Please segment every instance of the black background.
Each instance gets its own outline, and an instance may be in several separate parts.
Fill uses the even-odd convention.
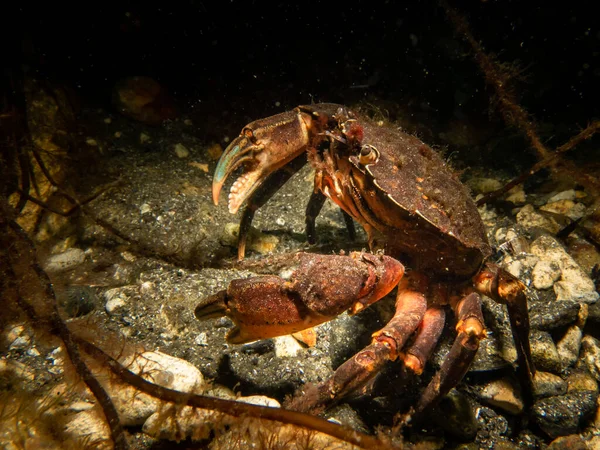
[[[118,78],[134,75],[151,76],[167,87],[183,109],[224,117],[240,126],[250,119],[313,101],[353,102],[373,98],[410,105],[443,121],[449,118],[478,115],[487,117],[490,94],[465,42],[457,37],[442,8],[433,1],[282,2],[186,0],[154,3],[120,2],[84,2],[64,5],[53,3],[14,5],[5,11],[5,67],[24,65],[30,73],[72,86],[87,105],[110,107],[110,92]],[[576,129],[598,115],[597,83],[600,78],[598,59],[600,35],[592,2],[496,1],[449,2],[466,16],[476,37],[503,62],[518,64],[523,78],[517,85],[521,103],[541,122],[546,121]]]

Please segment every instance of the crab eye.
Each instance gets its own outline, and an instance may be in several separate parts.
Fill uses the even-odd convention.
[[[359,156],[359,160],[360,164],[364,166],[370,164],[375,163],[379,156],[379,152],[374,146],[366,144],[362,146],[360,152]]]
[[[244,128],[242,132],[245,137],[250,138],[250,139],[254,137],[253,132],[250,128]]]

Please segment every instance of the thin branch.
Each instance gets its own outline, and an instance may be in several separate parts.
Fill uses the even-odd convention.
[[[47,274],[36,261],[35,254],[35,246],[26,233],[15,221],[11,220],[7,223],[20,241],[26,245],[30,257],[29,265],[39,280],[45,285],[44,297],[51,312],[48,317],[39,317],[32,306],[23,299],[19,297],[19,303],[34,321],[46,321],[53,334],[57,335],[63,342],[67,353],[76,371],[98,401],[102,409],[109,427],[115,450],[125,450],[129,448],[116,408],[105,390],[82,359],[74,336],[59,315],[56,298],[53,286]],[[13,272],[13,279],[17,276]],[[6,210],[6,205],[2,208]]]

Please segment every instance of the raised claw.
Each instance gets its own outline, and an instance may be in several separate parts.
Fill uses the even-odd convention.
[[[224,183],[231,173],[241,165],[244,165],[244,173],[233,183],[229,196],[229,209],[230,213],[236,213],[245,200],[255,191],[268,176],[286,164],[306,150],[310,142],[310,135],[309,131],[312,125],[311,115],[296,109],[253,122],[247,125],[236,139],[225,150],[219,161],[214,174],[212,190],[214,204],[218,204],[220,193]]]
[[[332,319],[346,310],[356,313],[388,294],[398,284],[404,273],[404,265],[388,256],[354,252],[348,256],[299,253],[295,258],[298,266],[288,281],[275,275],[233,280],[226,290],[221,291],[207,299],[196,308],[195,313],[200,320],[227,315],[237,325],[227,336],[228,342],[239,344],[301,331]]]

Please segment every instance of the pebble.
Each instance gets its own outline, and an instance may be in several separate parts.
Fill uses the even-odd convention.
[[[156,384],[182,392],[188,392],[197,393],[204,384],[204,378],[199,370],[188,362],[157,351],[158,352],[146,352],[135,355],[134,359],[124,364],[131,371]],[[140,426],[154,413],[159,409],[162,401],[139,391],[130,385],[124,385],[110,377],[98,378],[111,397],[118,411],[123,425],[128,426]]]
[[[190,153],[189,149],[182,144],[181,143],[177,143],[174,147],[174,151],[177,157],[182,159],[185,158],[189,157]]]
[[[582,339],[581,345],[580,358],[577,365],[586,369],[594,376],[597,381],[600,381],[600,341],[591,336],[585,335]]]
[[[579,427],[592,415],[596,408],[598,393],[587,391],[578,391],[565,394],[562,396],[556,396],[541,399],[535,402],[532,411],[533,418],[543,431],[547,433],[551,438],[573,434],[579,431]]]
[[[534,378],[533,382],[534,396],[537,398],[541,398],[553,396],[562,395],[567,392],[567,382],[560,377],[551,373],[538,370]]]
[[[554,195],[550,198],[548,199],[547,203],[551,203],[563,200],[574,200],[577,198],[576,191],[573,189],[569,189],[571,190],[566,190],[558,193]]]
[[[110,315],[114,314],[116,311],[126,305],[130,297],[131,291],[135,289],[135,287],[124,286],[126,287],[122,287],[110,289],[104,292],[105,308],[106,312]]]
[[[200,346],[208,346],[208,340],[207,333],[205,332],[201,332],[195,339],[195,344],[199,345]]]
[[[275,351],[276,357],[295,357],[302,348],[301,344],[293,337],[289,335],[274,337]]]
[[[556,346],[561,362],[562,371],[563,370],[575,364],[578,358],[583,334],[582,330],[578,325],[574,325],[569,327],[561,339],[557,342]]]
[[[524,404],[520,394],[516,386],[508,379],[504,378],[502,379],[494,380],[488,383],[479,394],[480,398],[486,403],[490,405],[498,408],[510,414],[515,415],[520,414],[523,410]]]
[[[547,450],[588,450],[594,447],[588,447],[586,443],[580,435],[568,435],[570,436],[559,437],[553,441],[548,445]]]
[[[589,373],[585,372],[573,372],[567,377],[566,381],[568,388],[567,387],[568,392],[583,391],[598,392],[598,384],[596,380]]]
[[[551,233],[552,234],[556,234],[562,227],[553,219],[536,211],[534,205],[528,204],[519,209],[521,210],[516,214],[517,223],[524,227],[528,231],[533,231],[537,229],[541,229]]]
[[[564,301],[555,301],[548,303],[538,303],[530,311],[530,324],[533,329],[548,331],[552,331],[572,324],[576,321],[580,310],[580,303],[570,300]]]
[[[544,371],[556,372],[560,372],[561,368],[561,363],[558,351],[550,333],[536,330],[532,330],[530,334],[530,341],[532,357],[537,368]]]
[[[70,270],[83,263],[85,259],[85,253],[82,249],[76,248],[71,248],[60,254],[50,256],[44,265],[44,268],[47,272],[54,273]]]
[[[566,216],[573,220],[577,220],[584,216],[586,211],[586,206],[581,203],[577,203],[571,200],[567,199],[563,199],[552,202],[550,202],[540,208],[540,210],[552,213],[561,215]]]
[[[560,268],[561,274],[560,281],[555,282],[553,286],[558,301],[563,300],[574,300],[586,303],[593,303],[597,301],[599,297],[598,291],[596,292],[594,283],[585,273],[570,255],[564,249],[560,243],[552,237],[544,235],[535,240],[531,246],[531,252],[540,258],[540,261],[546,261],[556,263]]]
[[[561,276],[561,271],[559,266],[555,261],[539,260],[534,267],[531,276],[533,286],[537,289],[542,290],[551,288],[555,282],[559,280]]]

